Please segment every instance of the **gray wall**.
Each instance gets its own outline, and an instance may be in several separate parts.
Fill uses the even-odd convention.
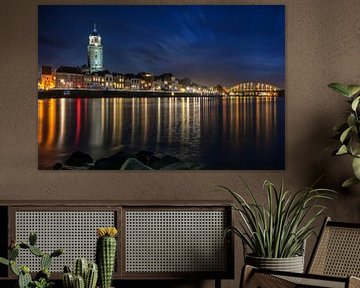
[[[277,1],[286,5],[286,171],[245,171],[135,172],[97,171],[89,172],[37,171],[37,4],[51,4],[51,1],[22,0],[11,1],[0,0],[0,95],[1,99],[0,112],[0,200],[25,200],[29,199],[48,200],[56,199],[77,200],[101,199],[138,200],[208,200],[231,199],[226,195],[207,188],[213,183],[226,185],[235,188],[239,187],[238,175],[243,176],[254,189],[262,202],[266,199],[261,187],[264,178],[279,183],[284,178],[287,187],[294,190],[309,184],[325,172],[321,185],[339,190],[338,199],[331,204],[328,214],[338,220],[360,222],[360,195],[359,186],[346,191],[339,188],[342,181],[351,174],[351,164],[346,157],[334,158],[324,149],[331,144],[332,126],[341,120],[346,105],[343,99],[328,89],[326,84],[333,82],[360,83],[360,22],[357,17],[360,13],[360,2],[356,0],[299,0]],[[118,4],[126,2],[114,1],[67,1],[63,0],[56,3]],[[258,4],[271,4],[275,2],[262,0],[250,1],[229,1],[225,3]],[[238,272],[235,281],[225,281],[225,287],[237,287],[239,278]],[[241,266],[241,249],[237,249],[237,272]],[[213,1],[198,1],[196,3],[217,3]],[[213,282],[205,282],[202,286],[212,286]],[[192,286],[191,283],[183,283],[182,286]],[[195,3],[194,0],[181,3]],[[310,241],[308,251],[312,250]]]

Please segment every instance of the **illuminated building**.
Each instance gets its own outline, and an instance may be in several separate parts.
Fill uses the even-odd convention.
[[[138,75],[137,75],[130,73],[128,73],[124,75],[124,85],[126,90],[140,90],[141,84],[141,78],[138,73]]]
[[[179,82],[173,74],[169,73],[165,73],[155,77],[155,81],[161,83],[161,90],[168,91],[176,91],[180,90],[179,87]]]
[[[38,88],[43,90],[47,90],[55,88],[55,76],[52,70],[52,67],[50,66],[42,66],[42,70],[40,80],[38,86]]]
[[[92,84],[92,75],[88,73],[87,72],[84,76],[84,88],[89,89],[91,88]]]
[[[124,76],[122,74],[118,73],[113,73],[113,88],[116,89],[122,89],[126,88],[124,86]]]
[[[103,69],[103,47],[101,43],[101,36],[98,34],[96,24],[94,24],[94,28],[92,33],[89,35],[88,56],[88,64],[90,71],[90,73],[100,71],[104,70]]]
[[[134,77],[130,79],[130,89],[133,90],[140,90],[140,79],[136,77]]]
[[[84,80],[84,75],[79,67],[73,67],[61,66],[56,70],[55,74],[56,80],[56,88],[61,88],[65,89],[74,88],[83,88],[85,87]]]
[[[111,74],[110,73],[108,70],[104,71],[94,72],[85,76],[85,85],[87,88],[94,89],[99,89],[103,90],[106,89],[105,86],[106,82],[105,81],[105,75]]]
[[[105,80],[105,89],[112,89],[113,87],[113,76],[109,71],[107,74],[106,72],[104,76]]]
[[[90,74],[86,74],[84,80],[85,78],[85,87],[89,89],[99,89],[103,90],[124,89],[124,78],[122,74],[118,73],[112,73],[108,70],[103,70],[105,71],[94,72]]]
[[[138,74],[139,77],[140,75],[140,89],[143,90],[154,90],[153,85],[154,80],[154,76],[150,73],[143,72]]]
[[[162,82],[158,80],[154,80],[152,86],[154,87],[151,89],[158,91],[162,90],[161,89]]]

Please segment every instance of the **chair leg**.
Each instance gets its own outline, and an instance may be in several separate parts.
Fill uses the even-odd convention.
[[[349,277],[348,287],[351,288],[360,288],[360,278],[355,277],[351,276],[352,277]]]
[[[244,267],[242,269],[241,277],[240,281],[239,288],[245,288],[249,285],[254,269],[255,268],[249,265],[244,265]]]
[[[220,278],[216,278],[215,281],[215,288],[221,288],[221,279]]]

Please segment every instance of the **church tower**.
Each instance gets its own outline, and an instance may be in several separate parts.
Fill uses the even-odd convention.
[[[97,31],[97,27],[95,23],[94,25],[93,32],[89,35],[88,56],[88,65],[91,73],[93,72],[102,71],[103,69],[103,47],[101,43],[101,38]]]

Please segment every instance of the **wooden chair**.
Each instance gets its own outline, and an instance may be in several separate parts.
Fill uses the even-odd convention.
[[[283,287],[287,288],[294,287],[318,287],[341,288],[351,288],[360,287],[360,248],[360,223],[351,223],[333,222],[330,218],[326,218],[323,225],[305,274],[286,272],[282,272],[260,269],[247,265],[243,268],[240,287],[245,288],[259,288],[257,287],[266,288]]]

